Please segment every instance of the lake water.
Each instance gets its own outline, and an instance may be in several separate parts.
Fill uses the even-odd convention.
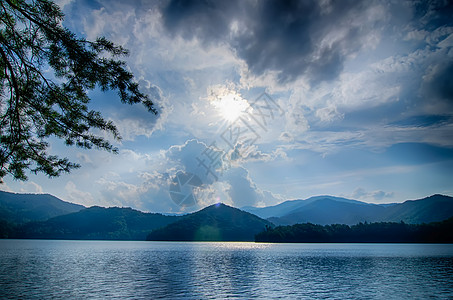
[[[27,299],[31,298],[42,299],[103,299],[107,298],[128,299],[148,299],[167,298],[171,299],[254,298],[266,299],[273,298],[295,299],[316,298],[402,299],[453,298],[453,245],[401,244],[292,244],[155,242],[18,240],[0,240],[0,298]]]

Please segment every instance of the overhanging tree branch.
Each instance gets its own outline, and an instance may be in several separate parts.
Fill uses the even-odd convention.
[[[121,101],[128,104],[141,103],[152,113],[157,113],[152,100],[140,92],[132,74],[125,69],[125,63],[116,58],[127,54],[127,50],[103,38],[98,38],[95,42],[79,38],[62,26],[63,15],[57,6],[49,0],[0,0],[0,171],[0,179],[9,173],[16,179],[27,179],[25,171],[42,172],[50,176],[57,176],[79,166],[49,153],[46,138],[53,136],[63,139],[67,145],[74,145],[89,149],[94,147],[114,152],[118,151],[107,140],[92,133],[93,128],[111,133],[115,139],[121,139],[117,129],[113,123],[104,119],[99,112],[89,110],[87,104],[91,101],[86,92],[97,87],[103,90],[117,90]],[[52,68],[58,83],[48,78],[43,70],[43,66]]]

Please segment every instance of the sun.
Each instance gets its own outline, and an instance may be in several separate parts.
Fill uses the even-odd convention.
[[[233,91],[229,91],[215,99],[212,103],[219,113],[221,117],[230,122],[235,121],[249,106],[248,102],[244,99],[237,93]]]

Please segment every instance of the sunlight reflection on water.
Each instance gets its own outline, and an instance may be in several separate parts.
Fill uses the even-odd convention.
[[[281,244],[216,242],[212,243],[144,242],[12,240],[0,240],[0,289],[4,298],[134,298],[139,299],[174,298],[289,298],[374,298],[385,299],[402,298],[453,297],[453,245],[377,244]]]

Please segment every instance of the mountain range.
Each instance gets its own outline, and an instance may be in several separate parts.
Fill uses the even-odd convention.
[[[442,221],[453,216],[453,198],[448,196],[440,195],[436,194],[419,200],[409,200],[402,203],[382,204],[372,204],[338,197],[328,196],[318,196],[309,198],[305,200],[297,200],[287,201],[277,205],[262,208],[250,207],[243,207],[242,210],[247,211],[270,221],[276,225],[291,225],[299,223],[310,223],[322,225],[337,224],[343,224],[352,225],[362,222],[398,222],[402,221],[411,224],[418,224]]]
[[[355,200],[330,196],[319,196],[301,200],[290,200],[274,206],[260,208],[252,207],[244,207],[240,210],[223,204],[216,204],[190,214],[171,216],[155,213],[145,213],[129,208],[110,207],[112,208],[95,207],[87,207],[63,201],[51,195],[35,194],[16,194],[0,191],[0,238],[32,238],[77,239],[130,240],[192,240],[253,241],[256,234],[275,225],[291,225],[301,223],[311,223],[320,225],[337,224],[353,225],[362,222],[404,222],[408,224],[417,224],[443,221],[453,216],[453,197],[436,195],[417,200],[410,200],[402,203],[384,204],[371,204]]]

